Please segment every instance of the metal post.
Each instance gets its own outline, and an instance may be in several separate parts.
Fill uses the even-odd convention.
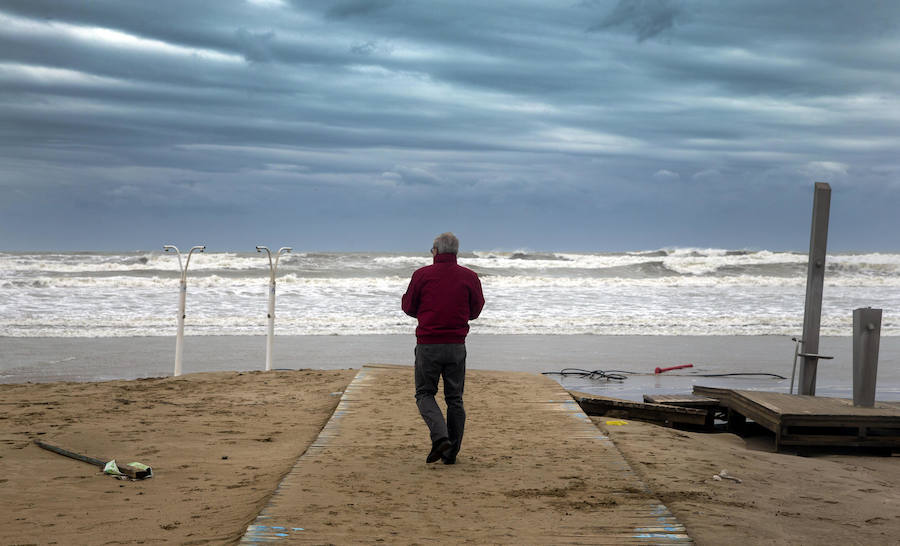
[[[187,288],[186,281],[184,278],[180,281],[179,298],[179,305],[177,319],[176,348],[175,360],[173,376],[177,377],[182,374],[183,351],[184,323],[185,319],[186,297]]]
[[[874,407],[881,323],[882,315],[882,309],[858,308],[853,311],[853,406]]]
[[[176,246],[172,245],[164,245],[164,251],[174,251],[177,255],[181,272],[179,296],[179,306],[177,318],[176,349],[174,370],[173,375],[177,377],[182,374],[183,346],[186,294],[187,287],[186,282],[186,275],[191,256],[195,251],[204,252],[206,247],[204,245],[192,247],[183,266],[180,252]]]
[[[274,330],[275,308],[276,276],[278,262],[282,253],[287,253],[293,250],[289,247],[283,247],[278,250],[273,264],[271,253],[267,246],[255,246],[258,252],[265,250],[268,256],[270,269],[270,277],[267,320],[267,330],[266,359],[265,370],[269,372],[272,368],[272,361]]]
[[[276,289],[275,282],[271,281],[269,287],[269,291],[267,315],[267,333],[266,356],[266,361],[265,370],[269,372],[272,368],[272,359],[274,335],[275,296]]]
[[[802,395],[815,395],[817,362],[818,364],[819,336],[824,279],[831,189],[829,184],[822,182],[815,183],[811,231],[803,331],[802,335],[804,354],[799,376],[798,393]]]
[[[793,361],[793,365],[790,385],[789,394],[793,394],[796,372],[798,356],[800,351],[800,346],[802,342],[802,338],[793,337],[792,339],[795,343],[795,352]]]

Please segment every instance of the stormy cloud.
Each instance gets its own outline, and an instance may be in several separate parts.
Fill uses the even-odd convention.
[[[212,3],[163,0],[157,2],[8,0],[0,6],[0,149],[0,249],[153,249],[166,242],[237,250],[259,244],[340,250],[407,250],[441,231],[456,230],[471,248],[609,250],[689,246],[801,249],[806,247],[813,181],[828,181],[833,186],[831,248],[896,250],[900,199],[900,68],[895,61],[900,44],[900,4],[893,2],[719,2],[670,0],[547,2],[475,2],[223,0]]]

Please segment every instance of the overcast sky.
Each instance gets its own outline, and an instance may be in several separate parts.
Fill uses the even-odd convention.
[[[900,250],[900,1],[751,1],[587,0],[553,1],[273,0],[95,0],[89,1],[0,0],[0,249],[155,249],[165,244],[207,244],[210,250],[251,250],[254,244],[312,250],[427,250],[437,232],[456,231],[464,249],[615,250],[690,247],[807,249],[814,181],[827,181],[833,187],[829,249]]]

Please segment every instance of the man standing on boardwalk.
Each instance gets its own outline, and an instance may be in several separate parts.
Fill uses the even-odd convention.
[[[457,264],[459,242],[456,236],[448,232],[435,237],[432,249],[433,264],[416,270],[402,299],[402,309],[408,315],[418,319],[417,340],[415,351],[415,394],[417,406],[430,432],[432,447],[426,459],[427,464],[443,459],[444,464],[454,464],[461,445],[466,417],[462,400],[464,387],[466,354],[465,339],[469,330],[468,321],[478,317],[484,305],[484,300],[480,280],[475,272]],[[447,406],[446,421],[435,399],[439,380],[443,376],[444,395]]]

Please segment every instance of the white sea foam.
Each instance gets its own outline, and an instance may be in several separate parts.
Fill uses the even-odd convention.
[[[460,262],[480,273],[488,303],[481,318],[473,323],[473,332],[487,333],[737,335],[795,335],[801,330],[807,261],[804,253],[710,249],[664,249],[626,253],[510,252],[478,252],[460,256]],[[179,277],[176,257],[159,252],[118,254],[0,253],[0,336],[84,336],[173,335]],[[283,257],[277,282],[277,333],[286,334],[410,333],[416,322],[399,311],[399,300],[413,271],[430,261],[421,254],[357,253],[297,253]],[[268,259],[256,253],[206,253],[194,256],[188,274],[187,334],[260,334],[264,328],[268,285]],[[900,307],[900,253],[842,253],[827,256],[822,334],[849,335],[852,308],[869,306],[885,308],[882,335],[900,335],[896,312]]]
[[[525,251],[505,252],[477,252],[459,257],[462,265],[489,270],[525,270],[546,269],[601,270],[656,263],[661,263],[672,272],[694,275],[703,275],[725,268],[739,269],[748,266],[782,265],[805,266],[805,253],[758,251],[730,251],[718,249],[677,249],[626,253],[538,253]],[[0,253],[0,270],[9,273],[43,272],[48,273],[97,273],[170,271],[178,274],[178,261],[174,254],[155,252],[120,254],[24,254]],[[378,275],[384,270],[413,269],[429,264],[429,257],[416,255],[378,254],[316,254],[298,253],[282,256],[280,268],[285,271],[328,271],[337,276],[348,271],[368,271]],[[268,262],[264,254],[250,253],[195,253],[191,259],[190,270],[197,272],[268,272]],[[852,268],[874,272],[900,273],[900,254],[870,253],[866,254],[837,254],[827,256],[827,263],[837,268]]]
[[[662,278],[649,278],[519,275],[509,276],[482,276],[483,285],[500,290],[506,288],[518,290],[537,289],[560,289],[583,288],[601,290],[616,290],[620,287],[652,288],[699,288],[792,287],[805,287],[806,278],[741,275],[715,277],[711,276],[674,276]],[[61,277],[41,276],[0,281],[0,289],[7,290],[7,297],[16,297],[16,293],[26,293],[35,296],[46,290],[78,289],[103,291],[105,295],[112,297],[118,292],[124,293],[135,290],[175,291],[180,281],[175,277],[103,276],[99,277],[65,276]],[[278,292],[328,288],[344,291],[404,291],[410,279],[404,277],[305,277],[292,273],[278,276],[276,280]],[[188,277],[188,291],[209,290],[222,293],[237,291],[257,292],[267,290],[269,279],[263,275],[236,278],[209,275]],[[839,277],[826,278],[825,286],[837,288],[847,287],[900,288],[900,276],[874,276],[862,274],[847,274]]]

